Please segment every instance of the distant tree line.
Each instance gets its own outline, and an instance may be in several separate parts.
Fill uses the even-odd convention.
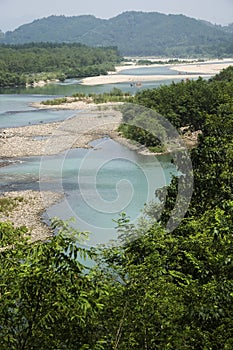
[[[93,48],[78,44],[31,43],[23,45],[0,45],[0,87],[13,86],[23,86],[34,81],[41,80],[46,80],[52,78],[63,80],[67,78],[79,78],[89,76],[105,75],[110,70],[114,70],[115,64],[120,62],[120,57],[115,47],[97,48]]]

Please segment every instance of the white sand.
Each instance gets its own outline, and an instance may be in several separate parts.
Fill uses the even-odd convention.
[[[160,81],[169,79],[173,80],[180,79],[190,79],[197,78],[197,73],[200,73],[199,76],[204,77],[210,77],[220,72],[224,68],[226,68],[232,64],[230,63],[233,59],[226,59],[224,60],[219,60],[209,61],[204,64],[197,63],[177,64],[169,64],[165,65],[157,64],[153,64],[149,66],[143,65],[138,65],[134,64],[122,66],[117,66],[115,72],[111,72],[107,75],[94,77],[90,77],[84,78],[81,82],[81,84],[90,86],[95,85],[109,84],[126,83],[140,83],[148,81]],[[158,67],[160,66],[166,66],[181,73],[182,74],[176,75],[150,75],[152,76],[144,75],[146,76],[138,75],[126,75],[120,74],[121,71],[126,69],[152,67]]]
[[[173,80],[180,79],[185,79],[189,78],[190,79],[195,78],[198,76],[194,74],[190,74],[170,75],[159,75],[155,76],[155,75],[151,76],[147,75],[148,76],[136,75],[124,75],[116,74],[114,75],[110,75],[93,77],[89,77],[82,80],[81,83],[83,85],[87,85],[91,86],[96,85],[110,84],[125,83],[138,83],[138,82],[142,83],[148,81],[160,81],[169,79]]]
[[[222,60],[220,61],[211,62],[204,64],[189,64],[172,66],[171,69],[178,71],[182,73],[184,72],[191,73],[195,73],[206,74],[213,75],[218,74],[221,70],[226,68],[233,64],[227,61]]]

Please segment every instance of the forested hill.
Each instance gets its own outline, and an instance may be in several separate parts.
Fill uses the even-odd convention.
[[[6,32],[4,36],[0,36],[0,43],[13,44],[19,44],[31,42],[66,42],[70,43],[77,42],[93,46],[117,46],[121,54],[126,55],[191,56],[197,55],[226,56],[233,54],[233,33],[225,27],[217,26],[205,21],[198,20],[182,15],[167,15],[154,12],[148,13],[131,11],[123,13],[111,19],[99,19],[93,16],[88,15],[68,17],[62,16],[51,16],[47,18],[38,19],[28,24],[23,25],[11,32]]]

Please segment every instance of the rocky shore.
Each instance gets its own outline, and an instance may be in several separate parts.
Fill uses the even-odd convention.
[[[90,107],[81,111],[78,115],[61,122],[52,123],[12,128],[8,128],[0,131],[0,158],[11,158],[31,156],[39,156],[56,154],[71,148],[87,148],[91,146],[89,144],[92,140],[100,138],[107,134],[109,135],[114,134],[121,121],[121,116],[119,112],[111,108],[109,108],[102,110],[96,107],[91,108]],[[75,106],[70,106],[73,104],[69,104],[69,107],[75,109]],[[63,104],[61,108],[64,108]]]
[[[17,198],[21,197],[23,200],[17,201],[16,207],[11,211],[6,214],[0,213],[0,222],[8,221],[12,221],[16,227],[25,226],[28,228],[31,239],[31,241],[44,240],[49,237],[52,233],[51,228],[42,221],[41,216],[45,209],[50,206],[54,204],[58,201],[62,199],[62,195],[60,194],[48,191],[49,192],[41,192],[29,190],[27,191],[7,192],[3,193],[0,197],[9,198]]]

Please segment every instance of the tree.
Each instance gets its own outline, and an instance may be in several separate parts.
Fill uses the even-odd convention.
[[[107,248],[101,251],[102,256],[99,275],[110,285],[109,294],[105,301],[105,306],[100,312],[100,326],[97,332],[107,335],[108,345],[105,349],[118,349],[125,350],[130,348],[137,349],[198,349],[231,349],[233,342],[232,332],[233,326],[231,315],[233,311],[232,244],[232,217],[233,201],[226,201],[223,209],[217,208],[207,211],[200,218],[191,217],[184,220],[178,229],[172,233],[167,233],[163,227],[152,221],[144,218],[137,226],[132,225],[125,215],[118,222],[118,229],[121,236],[122,243],[120,247]]]
[[[77,243],[86,236],[82,233],[76,232],[60,220],[56,220],[53,225],[59,232],[44,242],[31,243],[25,235],[26,228],[16,228],[10,223],[0,223],[0,229],[3,245],[0,252],[0,267],[1,275],[0,294],[1,298],[0,321],[0,349],[22,350],[27,349],[102,349],[100,340],[92,341],[91,332],[91,318],[101,309],[102,305],[100,301],[101,293],[85,272],[86,267],[81,263],[80,259],[92,258],[90,252],[80,247]]]

